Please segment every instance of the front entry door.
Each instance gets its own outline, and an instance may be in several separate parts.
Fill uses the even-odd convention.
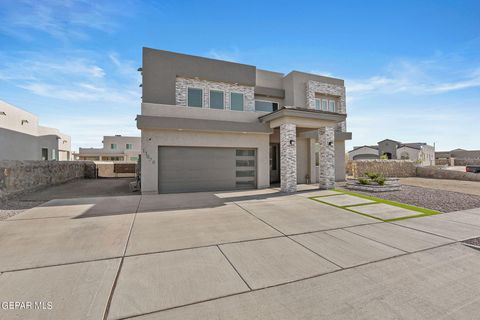
[[[270,144],[270,183],[278,183],[280,180],[280,173],[279,152],[279,144],[275,143],[271,143],[273,144]]]

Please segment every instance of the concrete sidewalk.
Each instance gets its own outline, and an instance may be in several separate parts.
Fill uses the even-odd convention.
[[[52,310],[0,310],[0,319],[122,319],[139,315],[141,319],[286,319],[313,318],[338,319],[437,318],[469,319],[480,310],[472,298],[480,294],[480,252],[460,244],[458,240],[480,236],[480,209],[387,223],[309,199],[307,193],[317,196],[332,194],[309,190],[290,196],[273,189],[226,193],[215,193],[89,198],[54,200],[0,223],[0,301],[52,302]]]

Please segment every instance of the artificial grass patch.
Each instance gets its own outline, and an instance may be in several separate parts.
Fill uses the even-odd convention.
[[[340,189],[335,189],[334,191],[344,194],[353,196],[374,201],[373,203],[359,204],[355,205],[339,206],[324,202],[316,198],[322,198],[320,197],[315,197],[309,198],[319,202],[356,213],[386,222],[396,221],[419,217],[435,215],[442,214],[442,212],[425,208],[415,206],[375,197],[363,195],[348,191]],[[358,206],[365,206],[370,205],[377,203],[381,203],[405,209],[412,211],[419,212],[419,215],[413,215],[391,219],[384,220],[370,215],[355,211],[354,208]]]

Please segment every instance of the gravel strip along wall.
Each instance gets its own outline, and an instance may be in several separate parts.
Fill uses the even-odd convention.
[[[88,161],[6,161],[0,161],[0,200],[18,195],[23,193],[40,189],[53,185],[64,183],[73,179],[80,178],[95,178],[96,174],[96,167],[94,162]]]
[[[347,168],[349,174],[356,178],[363,176],[367,172],[382,173],[386,177],[411,177],[416,176],[416,166],[414,162],[406,160],[380,160],[375,159],[371,160],[357,160],[349,161]]]

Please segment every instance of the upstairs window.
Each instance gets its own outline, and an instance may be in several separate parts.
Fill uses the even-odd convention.
[[[133,145],[128,143],[126,145],[126,149],[129,150],[131,150],[133,147]]]
[[[210,108],[213,109],[224,109],[224,91],[210,90]]]
[[[335,112],[336,107],[336,103],[335,100],[329,100],[329,106],[328,111],[333,112]]]
[[[231,110],[239,111],[243,111],[244,109],[244,95],[241,93],[236,93],[232,92],[230,98],[230,106]]]
[[[255,100],[255,111],[272,112],[278,110],[278,103],[276,102],[260,100]]]
[[[194,88],[188,88],[187,103],[188,107],[197,107],[202,108],[203,106],[203,91],[202,89]]]
[[[316,98],[315,101],[315,109],[317,110],[321,110],[321,99]]]
[[[328,100],[326,99],[322,99],[322,109],[323,111],[327,111],[328,109]]]
[[[110,145],[111,149],[112,150],[116,150],[117,149],[117,145],[116,144],[112,144]]]

